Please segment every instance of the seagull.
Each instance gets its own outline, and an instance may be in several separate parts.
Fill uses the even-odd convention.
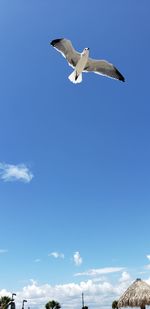
[[[70,40],[63,38],[59,38],[61,39],[55,39],[50,42],[51,45],[65,57],[68,62],[69,65],[73,67],[74,71],[68,77],[70,81],[76,84],[82,82],[82,72],[92,72],[111,78],[125,82],[125,78],[123,76],[114,65],[110,63],[105,60],[98,60],[90,58],[89,57],[89,48],[84,48],[82,52],[80,53],[75,50]]]

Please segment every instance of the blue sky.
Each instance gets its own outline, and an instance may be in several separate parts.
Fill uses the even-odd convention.
[[[146,1],[128,0],[124,2],[107,0],[93,1],[87,5],[87,1],[76,0],[74,5],[68,0],[57,1],[1,0],[0,7],[0,40],[1,44],[0,57],[0,119],[0,212],[1,216],[0,231],[0,296],[13,291],[17,291],[18,305],[22,298],[28,298],[30,307],[41,307],[49,298],[55,298],[66,306],[76,308],[80,305],[80,296],[83,290],[90,307],[110,306],[112,299],[118,297],[131,281],[140,276],[150,283],[150,245],[149,241],[150,195],[150,167],[149,162],[150,154],[149,135],[150,131],[149,80],[149,56],[150,52],[149,35],[150,29],[149,16],[150,2]],[[105,59],[113,63],[126,78],[126,84],[94,74],[84,74],[81,85],[74,85],[67,79],[72,69],[67,64],[65,60],[48,42],[59,37],[69,38],[77,50],[82,51],[84,47],[90,47],[90,56],[94,58]]]

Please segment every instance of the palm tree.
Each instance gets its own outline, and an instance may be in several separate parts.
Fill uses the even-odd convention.
[[[46,303],[45,308],[48,309],[60,309],[61,307],[61,305],[59,304],[60,303],[54,300],[51,300],[53,301],[48,301],[50,302]]]
[[[9,302],[10,304],[11,298],[7,296],[2,296],[0,299],[0,308],[3,309],[7,309]]]
[[[118,301],[116,300],[115,299],[112,303],[112,309],[118,309]]]

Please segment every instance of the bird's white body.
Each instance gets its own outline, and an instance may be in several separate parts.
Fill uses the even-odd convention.
[[[68,76],[70,77],[68,77],[71,82],[76,83],[80,83],[82,80],[82,73],[85,67],[88,60],[89,54],[89,49],[87,48],[85,48],[81,54],[81,56],[79,60],[76,65],[75,70]]]

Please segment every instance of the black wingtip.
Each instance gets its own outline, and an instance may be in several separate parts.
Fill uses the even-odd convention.
[[[118,76],[118,78],[120,81],[125,82],[125,79],[123,75],[119,72],[117,68],[115,68],[115,70]]]
[[[64,39],[62,38],[58,39],[55,39],[50,42],[51,45],[54,46],[62,40]]]

